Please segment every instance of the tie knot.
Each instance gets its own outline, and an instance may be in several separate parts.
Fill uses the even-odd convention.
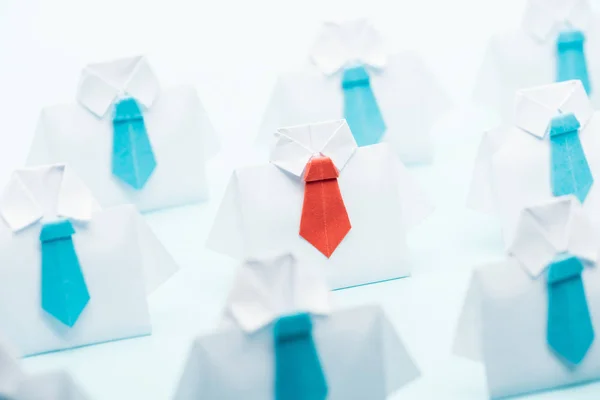
[[[307,337],[312,331],[312,323],[310,315],[306,313],[301,313],[282,317],[277,320],[274,326],[274,337],[277,342],[283,342],[292,341]]]
[[[557,46],[559,51],[572,49],[583,50],[583,44],[585,40],[585,36],[581,31],[575,30],[569,31],[564,31],[559,34],[557,41]]]
[[[323,156],[318,156],[310,159],[305,170],[304,181],[309,182],[320,181],[332,179],[338,179],[339,173],[333,162],[329,157]]]
[[[548,272],[548,283],[551,284],[561,283],[562,282],[580,276],[584,268],[581,260],[574,256],[568,255],[563,258],[553,262],[550,264]]]
[[[43,224],[40,234],[40,241],[44,242],[48,242],[62,239],[71,237],[75,232],[71,222],[67,220],[63,220],[59,221],[53,222]]]
[[[562,114],[553,118],[550,123],[550,130],[549,128],[550,137],[561,135],[563,134],[577,132],[580,127],[580,123],[572,112],[567,114]]]
[[[115,111],[113,121],[116,122],[124,122],[141,119],[143,118],[141,109],[138,104],[136,100],[132,98],[126,98],[119,101],[115,106]]]
[[[368,74],[366,70],[363,66],[359,66],[346,69],[343,71],[342,84],[342,88],[346,89],[355,87],[360,86],[368,86],[370,83],[370,79]]]

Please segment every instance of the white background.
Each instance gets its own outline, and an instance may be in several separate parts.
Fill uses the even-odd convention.
[[[168,399],[172,394],[193,336],[213,329],[236,266],[231,260],[205,250],[203,243],[232,167],[257,159],[250,149],[277,73],[305,63],[307,52],[323,20],[369,17],[385,36],[390,50],[418,49],[455,102],[455,108],[436,125],[436,165],[412,170],[438,207],[436,213],[410,235],[414,274],[412,278],[334,293],[340,307],[373,302],[383,305],[421,368],[424,376],[397,394],[393,399],[486,399],[485,378],[482,366],[450,355],[454,329],[472,266],[503,257],[499,228],[493,221],[463,208],[480,131],[496,122],[468,101],[490,34],[518,27],[525,0],[300,0],[169,0],[0,0],[0,186],[5,184],[11,171],[23,164],[39,112],[44,105],[73,101],[79,73],[86,63],[146,53],[163,84],[194,83],[222,141],[223,151],[210,165],[212,199],[209,203],[147,215],[147,220],[184,269],[149,298],[155,333],[151,336],[26,359],[23,365],[32,372],[66,367],[95,399]],[[530,397],[538,399],[598,399],[600,383]]]

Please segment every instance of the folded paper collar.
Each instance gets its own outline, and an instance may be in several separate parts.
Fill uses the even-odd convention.
[[[549,129],[551,120],[559,114],[573,113],[583,130],[594,114],[594,110],[581,82],[577,80],[572,80],[519,90],[516,95],[515,116],[515,123],[518,128],[541,139],[545,137]]]
[[[569,29],[585,30],[589,25],[592,14],[590,0],[529,0],[526,9],[523,20],[523,29],[537,40],[544,42],[555,36],[560,30]]]
[[[344,119],[277,129],[277,141],[270,155],[270,162],[282,169],[298,177],[302,176],[309,159],[318,154],[330,157],[337,169],[341,172],[354,153],[357,148],[356,142],[348,125]]]
[[[365,19],[361,19],[341,23],[325,22],[310,52],[310,59],[324,74],[331,75],[348,66],[357,64],[370,66],[379,69],[385,67],[387,56],[380,33]]]
[[[78,221],[90,221],[93,212],[100,208],[90,191],[73,171],[65,165],[59,164],[45,166],[19,169],[14,172],[0,199],[0,215],[14,232],[21,230],[41,220],[45,215],[44,204],[55,202],[56,206],[54,212],[57,216],[72,219]],[[60,180],[58,189],[47,188],[48,180]]]
[[[159,94],[159,83],[147,60],[144,56],[137,56],[110,61],[91,64],[85,67],[80,78],[77,96],[78,102],[98,117],[102,118],[106,115],[114,102],[122,97],[132,97],[146,108],[150,108]]]
[[[534,278],[539,277],[546,268],[558,255],[566,253],[575,256],[588,263],[595,265],[598,259],[598,237],[577,199],[571,195],[557,198],[540,205],[525,208],[520,215],[513,241],[508,250],[509,255],[517,259],[528,274]]]
[[[315,315],[328,315],[331,311],[331,304],[330,291],[323,274],[315,268],[305,264],[300,264],[292,254],[286,253],[272,257],[247,260],[239,269],[232,289],[227,300],[223,317],[223,325],[237,325],[245,332],[252,333],[263,328],[282,316],[303,312]]]

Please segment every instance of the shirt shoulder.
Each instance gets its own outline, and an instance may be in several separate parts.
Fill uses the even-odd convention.
[[[246,166],[239,168],[234,171],[234,179],[238,179],[238,182],[242,182],[249,179],[273,179],[279,176],[286,176],[284,175],[294,176],[290,173],[289,173],[273,164],[271,162],[262,164]]]
[[[502,129],[494,133],[494,139],[493,139],[497,149],[493,155],[491,160],[495,161],[501,159],[517,157],[524,156],[522,157],[530,158],[528,151],[538,148],[544,149],[545,140],[536,137],[524,131],[513,125]]]
[[[482,266],[476,269],[475,274],[476,279],[481,288],[481,292],[493,297],[508,297],[529,290],[537,280],[528,275],[518,261],[512,257],[509,257],[504,260]]]

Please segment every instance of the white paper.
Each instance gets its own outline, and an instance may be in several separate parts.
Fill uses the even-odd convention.
[[[16,352],[14,348],[7,343],[9,342],[2,337],[0,340],[0,398],[12,399],[16,394],[20,384],[24,377],[24,374],[19,365],[16,359]]]
[[[135,65],[129,58],[88,66],[84,71],[79,91],[79,103],[47,107],[42,111],[26,165],[65,163],[71,166],[92,191],[103,207],[130,203],[145,211],[196,202],[207,198],[208,192],[205,170],[205,161],[219,149],[214,130],[193,87],[185,86],[157,89],[154,75],[146,68],[136,69],[130,66],[125,70],[130,81],[124,82],[122,71],[115,76],[118,66],[124,63]],[[144,120],[158,166],[142,190],[136,190],[121,182],[111,172],[113,134],[112,121],[112,105],[119,95],[130,95],[149,107],[144,113]],[[90,81],[90,67],[94,73],[95,81]],[[99,116],[89,109],[94,109]]]
[[[548,203],[526,208],[521,214],[513,240],[508,249],[508,254],[513,256],[519,260],[523,268],[534,278],[539,277],[556,255],[562,253],[567,253],[577,257],[584,261],[595,263],[600,249],[598,236],[584,212],[578,200],[573,196],[564,196],[553,200]]]
[[[491,132],[484,138],[479,151],[469,197],[469,206],[496,214],[502,226],[505,245],[511,244],[521,210],[533,204],[544,204],[554,199],[551,188],[551,166],[550,143],[546,131],[552,117],[567,113],[574,113],[582,126],[578,135],[593,176],[596,181],[600,175],[600,121],[598,112],[593,112],[580,81],[569,81],[521,90],[516,96],[518,108],[522,110],[512,124]],[[598,190],[599,185],[594,183],[583,205],[585,211],[595,229],[600,228],[600,194]]]
[[[313,336],[327,380],[329,400],[358,398],[365,399],[382,400],[419,376],[419,371],[397,336],[390,332],[390,325],[381,309],[375,306],[362,306],[336,312],[327,317],[314,317],[313,322]],[[272,329],[264,329],[250,335],[236,328],[199,338],[194,342],[175,396],[176,400],[188,400],[200,398],[227,400],[243,398],[249,400],[263,400],[274,399],[274,363]]]
[[[589,0],[548,1],[529,0],[521,28],[517,31],[498,34],[491,37],[477,81],[474,96],[476,101],[483,104],[498,112],[505,120],[513,116],[513,100],[515,92],[520,89],[554,82],[556,78],[556,39],[561,29],[582,29],[585,35],[585,52],[590,80],[592,88],[591,99],[596,107],[600,106],[600,54],[598,50],[600,43],[600,18],[589,10]]]
[[[258,144],[270,144],[277,129],[283,126],[290,126],[343,118],[343,94],[340,70],[344,67],[360,63],[368,66],[372,88],[383,116],[387,129],[382,140],[389,143],[404,163],[426,163],[432,160],[433,153],[430,132],[438,118],[450,108],[450,101],[432,74],[418,54],[409,51],[389,56],[385,51],[378,33],[364,19],[343,24],[326,23],[311,52],[311,58],[318,68],[307,68],[301,71],[282,75],[277,81],[259,130]]]
[[[0,342],[0,398],[10,400],[85,400],[89,398],[66,372],[60,371],[38,374],[25,374],[18,362],[15,349],[3,338]]]
[[[20,386],[18,393],[14,400],[89,400],[88,396],[66,372],[59,371],[26,377]]]
[[[291,253],[285,253],[274,257],[246,260],[239,269],[226,303],[222,326],[237,326],[247,332],[254,332],[262,328],[281,316],[301,312],[308,312],[314,315],[328,315],[331,310],[331,296],[323,272],[317,269],[314,265],[299,262]]]
[[[147,294],[170,276],[177,270],[177,266],[141,219],[134,206],[124,205],[94,212],[88,222],[72,221],[76,232],[72,238],[91,299],[73,328],[67,328],[41,309],[41,257],[39,235],[42,224],[35,222],[15,232],[5,221],[0,222],[0,269],[4,278],[0,282],[0,329],[23,356],[143,335],[150,334],[151,328],[146,299]],[[42,210],[42,222],[54,220],[60,204],[55,200],[64,196],[61,190],[61,178],[66,170],[64,166],[47,166],[21,170],[14,175],[29,178],[21,180],[38,210]],[[85,197],[80,197],[80,202],[86,202]],[[77,202],[70,198],[68,204]],[[7,190],[14,190],[14,186],[9,186]]]
[[[299,235],[299,230],[304,192],[304,184],[301,178],[295,175],[299,171],[297,167],[282,170],[280,166],[269,164],[239,169],[234,172],[219,209],[206,245],[213,250],[241,259],[276,251],[289,251],[326,272],[329,284],[333,288],[342,288],[406,276],[410,274],[405,239],[405,231],[431,213],[432,207],[386,143],[357,148],[341,170],[338,182],[352,227],[350,231],[329,259]],[[336,146],[345,147],[346,143],[336,136]],[[331,144],[333,141],[321,140],[316,142]],[[328,133],[315,129],[313,133]]]
[[[581,258],[586,264],[582,277],[590,313],[596,333],[600,328],[597,323],[600,319],[600,273],[597,267],[599,245],[595,235],[585,223],[584,215],[581,208],[572,197],[563,197],[553,202],[531,207],[523,212],[511,250],[511,255],[505,261],[481,267],[474,272],[459,321],[454,346],[455,354],[478,361],[482,361],[485,367],[489,391],[492,398],[523,394],[570,385],[600,378],[600,347],[595,340],[583,361],[574,369],[567,368],[547,346],[547,313],[548,305],[547,282],[542,273],[542,266],[566,251]]]

